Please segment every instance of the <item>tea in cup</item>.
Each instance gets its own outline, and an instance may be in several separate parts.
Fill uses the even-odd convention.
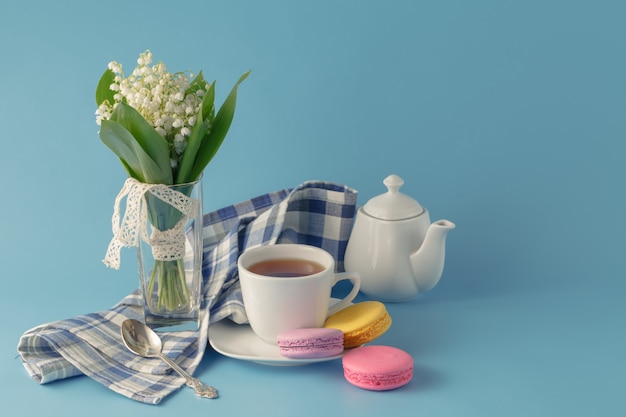
[[[239,277],[245,309],[252,330],[265,342],[276,345],[276,336],[284,331],[309,327],[322,327],[327,317],[349,305],[356,296],[360,288],[360,275],[355,272],[335,273],[335,260],[327,251],[314,246],[299,244],[278,244],[253,248],[246,251],[239,257],[238,264]],[[332,288],[338,281],[349,280],[353,284],[349,294],[329,308]]]

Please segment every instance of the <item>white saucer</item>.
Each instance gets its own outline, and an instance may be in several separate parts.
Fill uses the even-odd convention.
[[[344,354],[328,357],[305,359],[298,359],[288,358],[281,355],[278,347],[265,342],[254,333],[248,324],[237,324],[227,319],[225,319],[210,326],[208,334],[209,342],[213,349],[222,355],[237,359],[255,362],[266,365],[279,366],[287,366],[302,365],[333,360],[341,358]]]

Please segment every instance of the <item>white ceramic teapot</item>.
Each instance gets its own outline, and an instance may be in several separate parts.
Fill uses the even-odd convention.
[[[416,200],[398,191],[404,182],[398,175],[390,175],[383,181],[388,191],[370,200],[357,212],[353,229],[349,239],[344,259],[346,270],[359,272],[361,276],[361,291],[372,298],[384,301],[404,301],[414,298],[418,293],[430,290],[438,283],[443,271],[445,255],[445,241],[448,231],[455,228],[455,224],[447,220],[440,220],[431,224],[428,210],[423,208]]]

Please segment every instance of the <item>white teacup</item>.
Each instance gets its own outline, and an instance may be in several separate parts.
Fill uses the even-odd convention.
[[[246,313],[252,329],[265,342],[276,345],[276,336],[284,331],[308,327],[322,327],[327,317],[344,308],[356,297],[360,288],[360,275],[355,272],[335,273],[335,259],[326,251],[318,247],[300,244],[277,244],[250,249],[241,254],[238,261],[239,276]],[[353,286],[348,295],[329,308],[332,287],[341,280],[350,280]]]

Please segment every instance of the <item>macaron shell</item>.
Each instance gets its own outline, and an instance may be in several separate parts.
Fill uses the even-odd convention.
[[[350,348],[360,346],[377,338],[387,331],[391,327],[392,321],[383,303],[376,301],[366,301],[349,306],[333,315],[326,320],[324,327],[329,328],[335,328],[341,330],[344,334],[344,348]]]
[[[330,357],[340,355],[344,350],[343,345],[339,344],[332,345],[317,347],[302,347],[280,348],[280,354],[285,357],[296,359],[308,359]]]
[[[284,332],[278,335],[277,342],[282,356],[293,358],[316,358],[340,355],[344,351],[343,340],[343,333],[337,329],[315,328],[305,328]]]
[[[357,387],[369,390],[379,391],[395,389],[405,385],[412,379],[414,366],[413,358],[406,352],[400,349],[389,346],[362,346],[346,353],[342,359],[342,363],[346,380]]]

